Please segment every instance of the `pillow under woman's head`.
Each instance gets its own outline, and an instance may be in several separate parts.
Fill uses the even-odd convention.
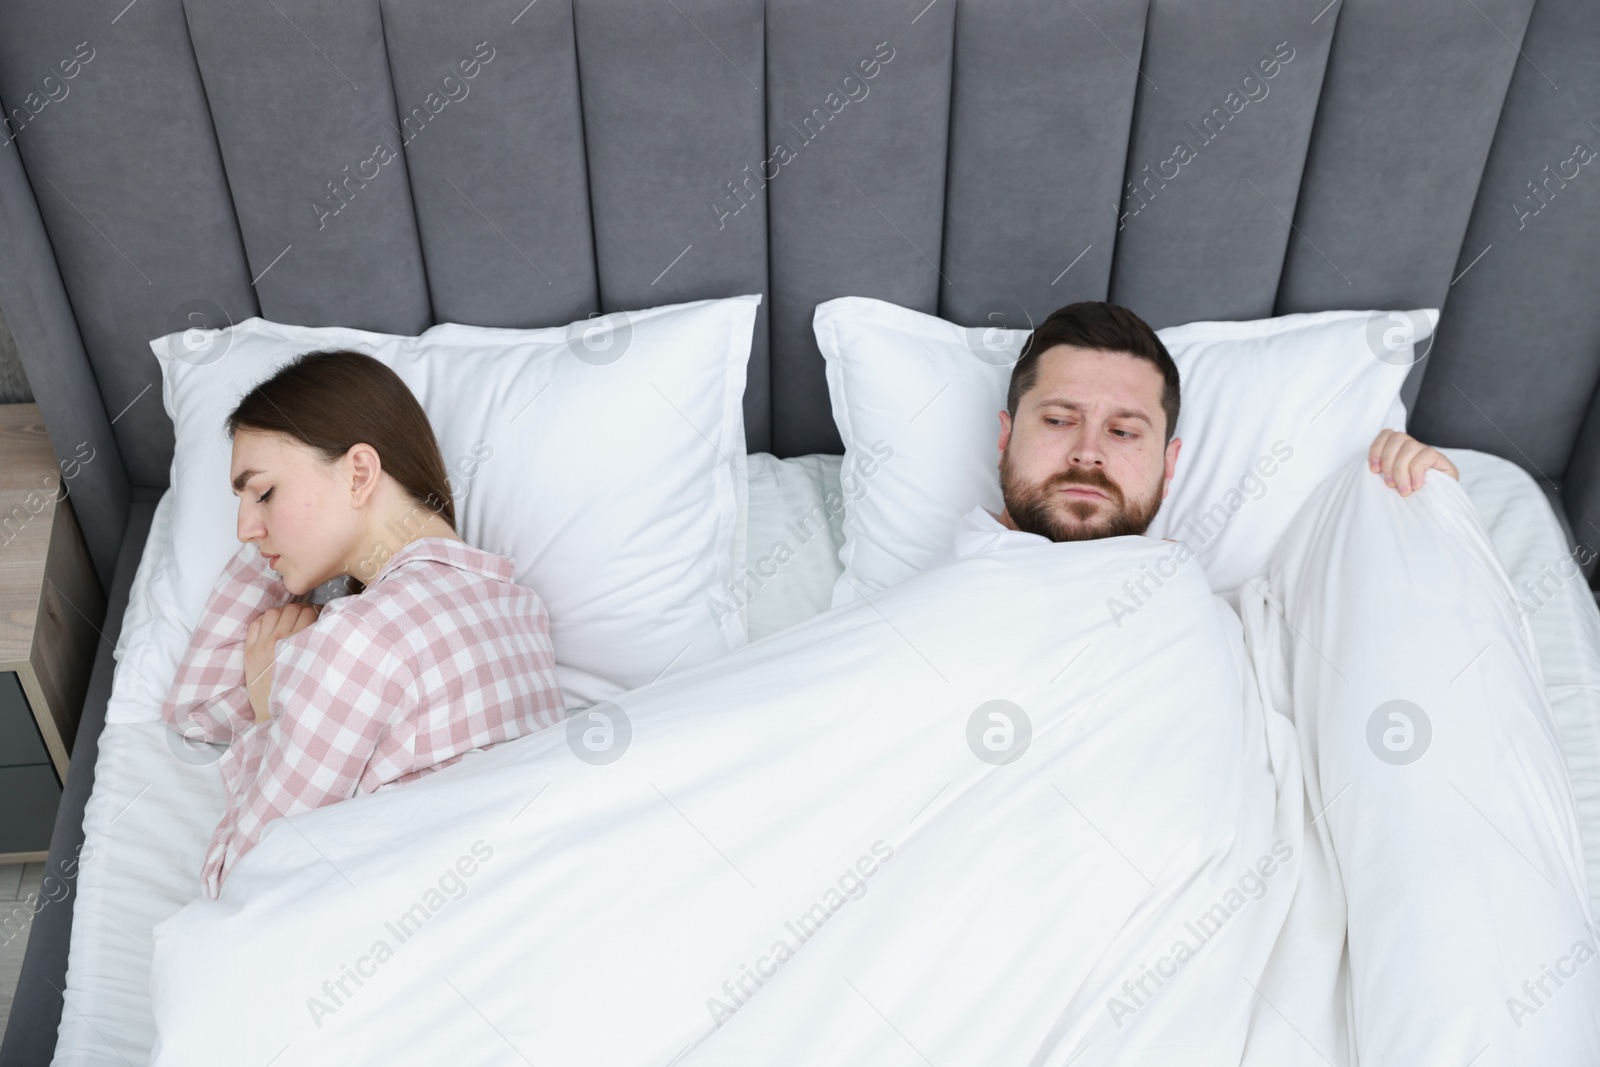
[[[345,349],[366,353],[394,371],[420,402],[438,442],[453,493],[458,534],[476,547],[513,560],[515,581],[537,591],[549,610],[559,681],[569,708],[589,704],[723,654],[745,643],[743,612],[715,613],[713,607],[744,567],[739,529],[745,448],[742,397],[759,296],[754,294],[603,315],[559,327],[523,330],[440,324],[413,338],[335,327],[301,327],[253,318],[204,338],[199,350],[176,335],[151,342],[163,374],[163,399],[175,429],[169,541],[156,559],[146,554],[149,627],[123,642],[107,721],[144,721],[156,714],[218,572],[237,549],[237,502],[229,490],[230,445],[223,420],[243,396],[308,350]],[[354,417],[350,399],[335,396],[335,411]]]

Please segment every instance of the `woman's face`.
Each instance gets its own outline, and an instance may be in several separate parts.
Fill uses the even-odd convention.
[[[360,513],[352,504],[351,485],[338,462],[328,463],[315,450],[284,434],[240,428],[233,439],[231,470],[233,489],[239,500],[237,535],[240,542],[255,542],[271,567],[279,573],[291,594],[302,594],[341,574],[360,535]]]

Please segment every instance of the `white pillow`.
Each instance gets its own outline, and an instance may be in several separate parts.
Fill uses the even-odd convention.
[[[877,465],[841,478],[840,456],[817,454],[782,459],[767,453],[751,453],[748,458],[748,534],[745,572],[729,593],[729,602],[745,606],[749,640],[755,641],[828,610],[839,572],[838,553],[843,544],[842,523],[848,493],[863,491]]]
[[[1439,313],[1423,312],[1331,311],[1243,322],[1202,322],[1157,331],[1181,372],[1182,402],[1177,434],[1184,441],[1169,494],[1148,533],[1183,540],[1194,550],[1214,590],[1229,596],[1248,578],[1262,571],[1277,539],[1314,487],[1349,459],[1366,451],[1380,428],[1404,429],[1399,391],[1414,357],[1413,346],[1430,336]],[[948,546],[961,517],[976,504],[998,513],[1003,506],[997,471],[998,412],[1004,409],[1009,376],[1029,331],[964,327],[880,300],[845,296],[818,305],[813,326],[826,366],[832,411],[845,446],[845,464],[887,444],[895,459],[844,512],[843,574],[834,589],[834,606],[901,582],[923,569]]]
[[[155,718],[216,577],[236,549],[237,503],[229,487],[230,449],[223,422],[242,395],[303,351],[344,347],[371,354],[397,371],[427,411],[451,476],[460,534],[470,543],[514,560],[516,581],[536,590],[549,609],[558,676],[569,708],[607,698],[742,646],[746,639],[742,613],[713,614],[714,595],[744,567],[737,526],[745,487],[742,399],[758,294],[601,316],[564,327],[519,331],[441,323],[414,339],[349,329],[290,326],[253,318],[223,331],[177,333],[151,342],[164,376],[164,401],[177,433],[171,476],[171,542],[149,581],[150,622],[143,640],[132,634],[119,662],[107,721],[143,721]]]

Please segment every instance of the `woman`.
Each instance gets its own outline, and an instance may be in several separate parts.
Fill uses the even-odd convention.
[[[444,463],[427,417],[403,381],[381,362],[351,350],[303,355],[246,395],[227,419],[241,548],[220,575],[163,707],[164,720],[190,738],[233,743],[220,765],[228,799],[201,872],[205,893],[216,898],[227,874],[274,820],[439,770],[467,753],[552,725],[563,717],[546,609],[535,592],[512,582],[512,561],[467,545],[456,532],[453,501]],[[354,592],[318,608],[305,599],[318,585],[346,575]]]

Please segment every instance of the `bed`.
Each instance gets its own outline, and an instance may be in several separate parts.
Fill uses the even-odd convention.
[[[141,949],[126,926],[92,936],[121,907],[159,910],[181,900],[172,867],[137,853],[139,836],[176,832],[171,817],[206,821],[147,781],[149,760],[173,761],[152,730],[99,730],[130,590],[167,480],[173,442],[147,341],[192,321],[272,320],[415,333],[436,321],[525,327],[733,292],[763,292],[744,403],[749,449],[794,458],[839,451],[810,315],[817,302],[847,293],[876,296],[968,324],[1023,325],[1074,299],[1109,299],[1134,307],[1155,326],[1330,308],[1443,307],[1437,340],[1406,386],[1412,431],[1458,452],[1469,490],[1518,586],[1540,581],[1600,529],[1599,312],[1586,286],[1600,225],[1592,187],[1565,165],[1591,133],[1563,101],[1596,91],[1597,14],[1574,0],[1305,4],[963,0],[959,3],[709,0],[653,5],[621,0],[455,5],[447,33],[419,0],[333,7],[287,4],[245,14],[210,0],[149,0],[120,9],[17,2],[0,15],[0,95],[8,117],[0,159],[0,298],[58,455],[88,441],[101,459],[85,469],[73,501],[111,605],[49,860],[57,870],[88,843],[133,850],[118,873],[155,893],[84,881],[37,917],[0,1064],[49,1062],[84,1062],[135,1055],[149,1040],[129,971]],[[1595,886],[1599,629],[1582,580],[1540,592],[1532,620],[1579,800]],[[493,53],[468,98],[416,114],[440,76],[484,41]],[[1262,99],[1225,106],[1241,75],[1283,41],[1294,54]],[[839,81],[881,41],[896,52],[866,98],[828,105]],[[385,181],[339,185],[389,136],[405,142]],[[1194,161],[1174,164],[1171,142],[1212,120]],[[821,557],[784,610],[817,609]],[[798,139],[793,161],[762,172],[778,137]],[[827,458],[791,459],[811,479],[827,477]],[[197,764],[181,788],[208,788]]]
[[[224,797],[213,765],[221,752],[209,745],[188,746],[161,723],[111,725],[102,734],[95,791],[85,815],[85,841],[94,858],[81,875],[68,972],[69,990],[55,1061],[74,1064],[140,1062],[148,1057],[154,1037],[148,989],[152,928],[199,894],[195,874]],[[1504,459],[1465,449],[1449,451],[1515,585],[1536,590],[1545,571],[1544,590],[1528,603],[1581,811],[1592,898],[1600,906],[1600,612],[1582,582],[1550,583],[1546,570],[1565,555],[1563,532],[1531,479]],[[769,544],[783,536],[785,523],[812,511],[838,484],[838,457],[806,456],[784,461],[760,452],[752,457],[749,535],[754,544]],[[752,639],[759,640],[822,611],[840,570],[836,554],[843,534],[835,523],[827,536],[803,547],[795,562],[750,601]],[[158,545],[165,536],[169,508],[157,505],[149,542]]]

